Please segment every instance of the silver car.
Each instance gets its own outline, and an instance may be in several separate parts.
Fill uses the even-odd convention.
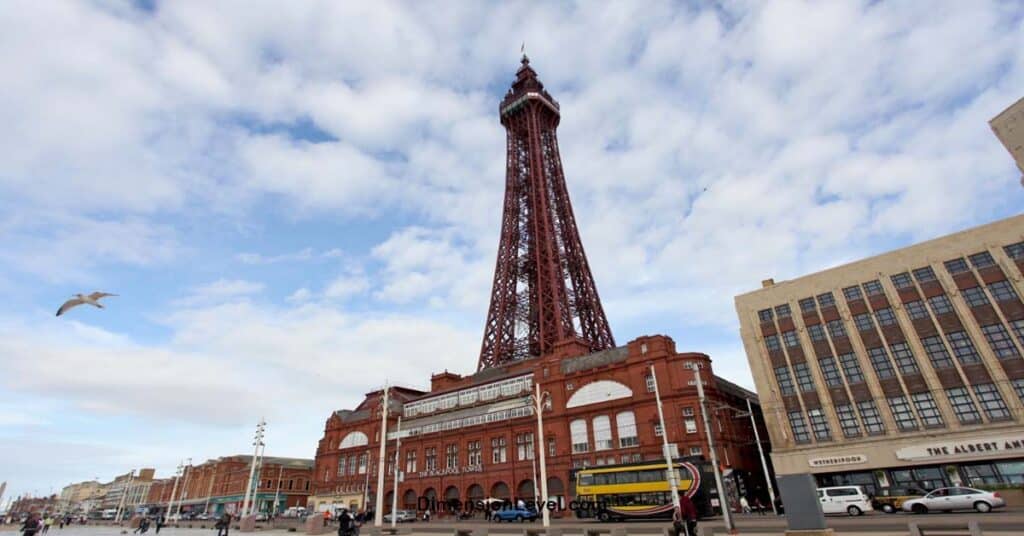
[[[1006,506],[1005,500],[997,493],[963,487],[938,488],[923,497],[904,501],[901,507],[905,511],[920,514],[924,514],[934,510],[940,511],[967,510],[972,509],[982,513],[988,512],[995,508],[1001,508]]]
[[[396,522],[400,523],[407,522],[412,522],[416,521],[416,512],[411,510],[397,510],[395,513]],[[392,514],[388,513],[383,515],[383,521],[390,523],[392,518]]]

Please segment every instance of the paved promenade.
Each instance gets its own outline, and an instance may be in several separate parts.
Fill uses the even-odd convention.
[[[839,534],[846,536],[908,535],[908,522],[952,526],[965,524],[971,520],[978,520],[986,536],[1021,535],[1024,531],[1024,508],[986,514],[966,513],[917,515],[872,513],[858,518],[843,517],[828,517],[828,524]],[[443,522],[433,521],[429,523],[420,522],[400,525],[403,534],[414,536],[436,536],[442,534],[451,534],[454,528],[472,528],[477,535],[486,533],[499,534],[522,534],[522,528],[541,527],[540,522],[530,523]],[[652,535],[660,534],[666,522],[600,523],[574,520],[555,520],[554,524],[562,528],[566,535],[581,535],[583,528],[611,529],[621,527],[626,528],[629,534]],[[773,516],[740,515],[736,517],[739,534],[782,535],[785,530],[785,519]],[[76,526],[63,529],[52,527],[46,536],[122,536],[122,528],[111,526]],[[213,529],[164,527],[159,536],[213,536],[217,533]],[[256,533],[302,536],[304,531],[290,532],[285,528],[270,529],[261,526]],[[725,534],[724,525],[720,519],[704,520],[702,526],[714,528],[716,534]],[[17,525],[0,525],[0,531],[9,531],[14,535]],[[323,536],[335,536],[336,527],[332,527]],[[233,529],[230,536],[242,536],[239,531]],[[364,527],[361,534],[368,535],[368,527]],[[146,535],[155,535],[152,529]]]

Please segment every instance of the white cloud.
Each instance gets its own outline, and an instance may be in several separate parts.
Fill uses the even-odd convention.
[[[236,254],[235,258],[239,261],[245,264],[257,265],[307,261],[317,259],[333,259],[343,257],[344,253],[339,248],[332,248],[322,252],[318,252],[308,247],[298,251],[273,255],[266,255],[258,253],[244,252]]]
[[[329,283],[324,291],[324,296],[330,299],[346,299],[364,292],[369,288],[369,282],[367,278],[360,274],[345,274],[337,277]]]
[[[301,303],[307,301],[312,297],[312,293],[308,288],[302,287],[293,292],[286,300],[290,303]]]
[[[515,72],[518,46],[524,37],[536,71],[562,107],[559,147],[580,230],[599,290],[620,340],[663,326],[683,331],[679,349],[708,351],[718,370],[745,383],[731,297],[768,277],[787,278],[1019,211],[1024,197],[1011,161],[987,128],[987,120],[1018,98],[1024,83],[1024,17],[1017,6],[993,2],[885,3],[776,1],[700,5],[672,2],[587,5],[517,2],[461,5],[309,2],[283,9],[261,1],[160,3],[152,15],[125,5],[20,1],[0,9],[0,51],[10,58],[0,93],[0,264],[0,285],[22,301],[0,311],[7,334],[0,360],[22,355],[11,370],[31,376],[17,390],[66,399],[97,414],[190,415],[199,405],[229,400],[223,415],[188,417],[205,431],[295,396],[317,393],[301,410],[316,413],[351,403],[383,373],[390,370],[415,383],[437,368],[471,369],[489,294],[503,200],[505,146],[495,107]],[[58,328],[32,316],[70,283],[138,289],[119,317],[111,309],[98,326],[64,322]],[[117,371],[112,378],[70,374],[86,360]],[[178,300],[164,294],[183,281],[213,281]],[[156,328],[131,320],[160,312],[168,301],[174,310]],[[182,375],[200,377],[180,402]],[[130,378],[124,364],[139,364],[146,375]],[[235,392],[244,382],[264,397]],[[145,453],[164,457],[167,452],[148,444]]]
[[[176,306],[190,306],[215,303],[236,299],[260,293],[264,290],[266,286],[262,283],[237,279],[222,279],[193,288],[187,296],[173,301]]]

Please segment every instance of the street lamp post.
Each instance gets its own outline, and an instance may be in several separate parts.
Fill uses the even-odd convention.
[[[254,439],[254,452],[250,468],[250,472],[242,505],[241,516],[246,516],[249,507],[252,490],[253,481],[255,474],[257,462],[260,452],[260,447],[263,446],[263,440],[266,423],[262,417],[258,423]]]
[[[649,366],[651,373],[661,429],[663,446],[663,453],[666,463],[667,478],[670,485],[673,507],[675,512],[680,512],[680,501],[678,495],[677,473],[672,458],[668,440],[668,432],[663,413],[663,409],[660,397],[660,391],[654,366],[653,364]]]
[[[174,484],[172,488],[172,493],[167,505],[167,509],[166,518],[168,522],[173,521],[172,514],[172,508],[177,494],[177,490],[179,482],[183,468],[183,462],[180,462],[176,470]]]
[[[283,472],[284,466],[283,461],[279,468],[279,473],[278,480],[275,492],[274,501],[274,508],[273,513],[275,517],[278,514],[279,508],[279,499],[280,491],[283,480]]]
[[[181,494],[178,495],[177,502],[177,506],[175,510],[175,520],[179,519],[184,496],[187,494],[187,487],[191,473],[191,458],[188,458],[182,470],[182,479]]]
[[[542,514],[543,525],[545,528],[550,527],[550,514],[548,506],[549,497],[548,494],[546,464],[546,450],[542,444],[540,450],[540,467]],[[535,454],[537,450],[537,442],[544,443],[542,412],[543,414],[544,397],[541,393],[539,383],[535,383],[535,394],[531,396],[533,400],[537,417],[537,441],[534,442]],[[550,397],[548,393],[543,394]]]
[[[773,512],[777,515],[778,513],[776,509],[774,489],[764,454],[762,445],[759,436],[758,426],[753,413],[751,400],[747,397],[746,401],[749,415],[754,432],[755,438],[766,483]]]
[[[379,463],[375,502],[375,516],[374,527],[381,527],[383,523],[383,505],[384,467],[383,463]],[[383,391],[382,416],[380,438],[379,461],[383,461],[386,454],[387,429],[388,401],[389,388],[386,384]]]
[[[705,432],[707,439],[717,487],[719,501],[721,505],[725,527],[731,533],[735,533],[735,527],[733,523],[730,509],[725,496],[723,482],[709,420],[710,416],[707,407],[700,371],[699,364],[695,363],[693,369],[698,393],[699,403],[702,414]]]
[[[129,475],[127,483],[122,487],[122,493],[117,510],[115,515],[117,523],[120,524],[122,520],[123,512],[124,507],[126,503],[126,499],[130,489],[131,484],[134,478],[134,469],[132,469]]]
[[[397,420],[396,435],[396,446],[394,468],[393,494],[391,516],[391,526],[394,530],[396,526],[397,520],[397,503],[398,497],[400,472],[399,468],[401,433],[401,416],[400,414]]]

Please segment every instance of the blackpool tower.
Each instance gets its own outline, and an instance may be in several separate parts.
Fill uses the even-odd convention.
[[[559,105],[546,91],[524,55],[515,80],[500,105],[500,119],[507,131],[506,184],[502,224],[492,292],[477,370],[550,353],[557,343],[571,340],[581,342],[594,352],[615,346],[578,233],[563,173],[556,132],[560,119]]]

